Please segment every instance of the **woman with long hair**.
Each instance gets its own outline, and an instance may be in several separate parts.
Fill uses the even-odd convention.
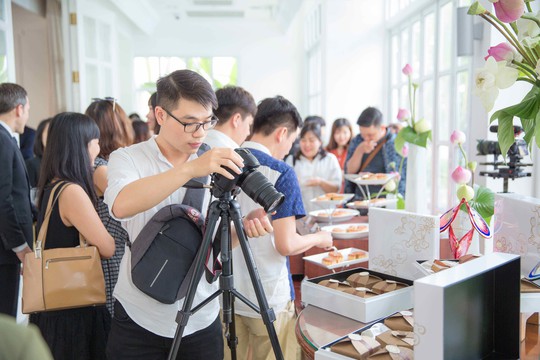
[[[335,155],[339,163],[343,171],[349,144],[352,138],[353,132],[352,127],[350,123],[347,119],[343,118],[338,118],[333,122],[329,143],[326,149],[329,152]]]
[[[92,164],[99,151],[99,129],[90,117],[77,113],[60,113],[51,120],[48,134],[47,149],[44,153],[38,185],[38,206],[40,210],[37,225],[38,231],[42,225],[48,201],[54,186],[60,182],[67,183],[53,207],[46,235],[45,249],[73,247],[79,246],[79,232],[89,244],[96,246],[102,258],[110,258],[114,252],[114,241],[101,222],[95,208],[97,200],[92,179]],[[105,306],[91,306],[31,314],[30,321],[38,326],[53,355],[56,360],[69,359],[105,359],[105,349],[110,322],[110,317]]]
[[[130,122],[121,106],[112,99],[96,99],[86,110],[86,114],[96,122],[100,132],[99,140],[101,149],[98,156],[94,162],[94,171],[93,180],[97,195],[97,208],[100,218],[107,230],[113,237],[115,241],[115,254],[109,259],[103,260],[102,263],[105,279],[107,300],[107,307],[112,317],[114,314],[114,300],[113,293],[118,277],[120,263],[125,251],[126,242],[129,241],[127,231],[122,228],[121,224],[110,216],[108,207],[103,201],[103,195],[107,187],[107,170],[109,155],[119,148],[131,145],[133,142],[133,129]]]
[[[287,162],[293,167],[298,178],[301,189],[304,207],[307,212],[317,209],[310,200],[326,193],[337,192],[341,186],[342,180],[342,172],[335,156],[324,149],[322,145],[322,141],[321,128],[319,124],[309,123],[302,128],[300,135],[300,148],[293,157],[287,158]]]

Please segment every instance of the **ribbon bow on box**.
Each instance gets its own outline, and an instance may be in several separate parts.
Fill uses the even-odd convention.
[[[464,197],[456,207],[450,209],[440,216],[440,232],[444,232],[448,229],[450,245],[453,255],[457,259],[465,255],[471,244],[473,234],[475,230],[484,238],[491,238],[492,234],[488,225],[482,217],[471,207]],[[458,240],[455,235],[452,226],[453,221],[455,220],[460,209],[463,204],[465,204],[468,211],[469,217],[472,227],[462,238]]]

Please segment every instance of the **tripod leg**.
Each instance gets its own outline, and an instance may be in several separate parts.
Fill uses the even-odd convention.
[[[214,201],[210,206],[207,226],[201,246],[194,261],[195,266],[193,274],[189,280],[189,284],[182,308],[178,313],[176,320],[178,325],[175,334],[170,352],[168,358],[170,360],[175,360],[177,356],[183,332],[191,315],[191,311],[193,300],[197,290],[197,287],[203,273],[207,253],[212,244],[212,238],[216,224],[219,218],[220,209],[219,208],[219,202]]]
[[[230,203],[229,213],[235,226],[241,248],[256,296],[259,306],[261,316],[267,330],[275,356],[277,360],[283,360],[283,356],[276,332],[273,323],[276,319],[272,308],[269,307],[253,257],[242,223],[240,208],[237,202],[233,200]]]

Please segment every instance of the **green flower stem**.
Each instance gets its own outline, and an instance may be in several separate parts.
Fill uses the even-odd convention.
[[[502,22],[489,12],[486,11],[486,13],[479,15],[489,23],[505,37],[508,41],[523,57],[529,64],[534,66],[536,63],[531,60],[528,54],[522,46],[517,39],[507,32]]]
[[[468,160],[467,155],[464,150],[461,143],[459,143],[458,146],[460,150],[465,161],[465,168],[467,168]]]
[[[525,72],[526,72],[529,77],[531,77],[532,80],[536,79],[537,76],[536,71],[527,64],[513,60],[512,63]]]
[[[414,126],[414,112],[412,94],[412,89],[413,91],[411,75],[408,75],[408,92],[409,102],[409,106],[411,110],[411,122]]]
[[[525,1],[525,2],[528,12],[533,12],[533,11],[532,9],[529,1]]]
[[[511,23],[510,24],[510,25],[515,34],[517,35],[519,34],[518,29],[516,23],[517,22],[513,22]]]
[[[537,81],[531,80],[530,78],[522,77],[518,77],[516,81],[524,81],[530,83],[535,86],[540,86],[540,84],[537,84]]]
[[[412,126],[414,127],[415,118],[416,112],[416,93],[417,87],[413,87],[413,91],[412,106]]]

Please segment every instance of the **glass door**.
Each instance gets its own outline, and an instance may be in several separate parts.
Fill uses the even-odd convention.
[[[11,10],[11,1],[5,0],[0,0],[0,83],[9,82],[15,82],[15,64],[14,51],[13,34]]]

